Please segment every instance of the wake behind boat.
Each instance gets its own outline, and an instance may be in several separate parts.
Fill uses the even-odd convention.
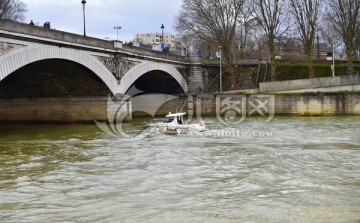
[[[169,114],[165,116],[165,118],[163,122],[153,123],[149,126],[157,127],[160,132],[168,134],[172,134],[176,135],[181,134],[187,134],[191,132],[192,131],[197,132],[206,131],[205,122],[202,117],[197,124],[189,124],[185,122],[183,117],[187,114],[185,112],[175,113],[172,114],[171,111]]]

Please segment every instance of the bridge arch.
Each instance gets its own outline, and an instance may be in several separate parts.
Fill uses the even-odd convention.
[[[179,71],[173,66],[167,64],[156,62],[144,62],[130,69],[124,76],[121,80],[119,88],[119,93],[125,94],[126,92],[132,85],[137,79],[146,73],[157,70],[165,72],[172,76],[179,84],[184,91],[185,93],[187,90],[187,83],[186,81]]]
[[[18,69],[31,63],[42,60],[49,59],[63,59],[75,62],[80,64],[86,67],[95,73],[107,86],[113,94],[117,94],[117,80],[107,68],[99,61],[95,58],[78,50],[69,49],[58,47],[52,47],[26,46],[13,51],[4,55],[0,57],[0,81]]]

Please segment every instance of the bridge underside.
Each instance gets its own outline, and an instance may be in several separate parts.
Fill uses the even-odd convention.
[[[18,122],[22,123],[55,122],[67,123],[72,122],[92,122],[95,120],[106,120],[107,115],[106,104],[106,98],[111,92],[105,83],[95,74],[87,68],[77,63],[66,60],[58,59],[46,59],[29,64],[15,71],[0,81],[0,123],[11,123]]]
[[[31,63],[15,71],[0,81],[0,123],[9,122],[21,122],[83,122],[104,121],[108,118],[107,103],[107,96],[112,94],[108,86],[92,71],[86,67],[76,62],[62,59],[46,59]],[[176,79],[165,71],[156,70],[152,70],[140,76],[132,85],[126,93],[133,96],[141,94],[155,95],[160,94],[171,95],[184,93],[183,89]],[[157,97],[151,99],[146,101],[151,104],[158,102]],[[135,100],[132,107],[135,111],[137,107]]]
[[[15,71],[0,82],[0,98],[38,98],[61,97],[78,97],[105,96],[109,95],[110,91],[106,85],[101,80],[98,76],[88,69],[76,63],[70,61],[57,59],[49,59],[45,60],[34,62]]]
[[[146,73],[136,80],[126,93],[126,94],[130,95],[143,94],[150,94],[154,93],[163,94],[180,94],[184,93],[184,91],[177,81],[170,75],[163,71],[155,70]]]

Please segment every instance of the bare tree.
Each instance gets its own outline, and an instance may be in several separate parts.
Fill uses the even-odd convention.
[[[267,37],[270,54],[271,66],[271,81],[276,81],[276,47],[275,42],[276,38],[280,38],[286,31],[288,27],[286,23],[288,20],[286,19],[285,8],[287,5],[284,0],[253,0],[254,14],[255,12],[257,22],[261,26]]]
[[[335,31],[333,26],[329,20],[327,19],[326,18],[319,28],[322,39],[326,42],[328,50],[328,51],[332,51],[344,44],[343,43],[341,36]],[[328,15],[324,16],[327,17],[328,17]],[[333,55],[334,57],[334,53],[333,51]]]
[[[251,32],[255,29],[256,25],[256,21],[254,18],[253,13],[253,9],[251,3],[251,1],[245,1],[241,9],[241,15],[238,21],[237,34],[238,32],[238,34],[235,40],[234,47],[237,51],[235,49],[235,58],[236,67],[238,67],[238,63],[239,63],[243,55],[243,53],[247,45],[250,45],[248,38]]]
[[[178,33],[184,33],[182,34],[190,33],[193,38],[197,38],[210,44],[214,45],[221,46],[222,54],[224,61],[224,66],[230,74],[231,83],[237,84],[236,83],[235,77],[239,56],[234,56],[234,48],[235,42],[239,33],[237,31],[242,22],[247,21],[244,17],[244,6],[245,0],[183,0],[183,5],[176,19],[176,23],[175,27]],[[235,54],[241,54],[239,47]]]
[[[327,21],[331,24],[334,31],[341,37],[343,42],[345,46],[345,50],[347,57],[348,65],[348,69],[349,73],[353,73],[354,71],[353,61],[356,57],[356,44],[360,30],[360,4],[358,0],[328,0],[328,8]]]
[[[360,52],[360,31],[359,29],[357,33],[356,37],[357,35],[355,46],[356,44],[356,56],[355,60],[359,60]]]
[[[290,0],[290,6],[292,13],[291,13],[294,18],[295,26],[299,32],[307,58],[309,77],[314,78],[315,76],[313,62],[312,58],[317,29],[320,16],[321,9],[322,3],[321,5],[322,0]]]
[[[0,19],[6,19],[16,21],[23,21],[25,20],[25,16],[24,13],[27,12],[27,8],[26,4],[19,0],[0,0]]]

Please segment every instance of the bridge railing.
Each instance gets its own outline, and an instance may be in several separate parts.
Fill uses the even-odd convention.
[[[254,65],[258,66],[257,65],[262,62],[257,58],[242,58],[239,65]],[[208,59],[202,58],[200,59],[201,63],[209,65],[214,65],[219,66],[220,64],[220,59],[218,58],[212,59]]]
[[[307,89],[311,89],[331,87],[347,86],[354,85],[360,85],[360,75],[355,74],[353,75],[344,76],[326,77],[319,78],[303,79],[296,80],[282,81],[268,82],[260,83],[260,92],[268,92],[287,91]]]
[[[182,56],[169,53],[160,52],[138,47],[121,44],[117,41],[113,41],[105,40],[57,30],[53,29],[49,29],[38,26],[31,25],[23,23],[6,20],[0,20],[0,36],[10,36],[15,33],[22,38],[27,38],[31,41],[36,42],[43,43],[51,45],[58,45],[70,43],[72,47],[94,47],[98,49],[110,50],[128,53],[132,56],[141,57],[148,57],[160,58],[168,60],[174,60],[178,62],[189,62],[189,58]]]
[[[153,57],[165,59],[178,61],[181,62],[188,62],[188,59],[185,57],[180,55],[176,55],[174,54],[161,52],[148,49],[142,48],[135,46],[123,45],[122,48],[125,51],[135,55],[139,55],[149,57]]]
[[[113,43],[108,41],[90,37],[85,37],[82,35],[61,31],[53,29],[49,29],[38,26],[32,26],[28,24],[17,22],[10,21],[6,20],[0,20],[0,31],[2,31],[0,35],[4,35],[13,33],[22,34],[26,39],[26,36],[32,36],[40,38],[38,41],[42,41],[51,40],[55,40],[61,42],[66,42],[103,48],[110,49],[114,48]],[[6,30],[8,32],[2,32]]]

